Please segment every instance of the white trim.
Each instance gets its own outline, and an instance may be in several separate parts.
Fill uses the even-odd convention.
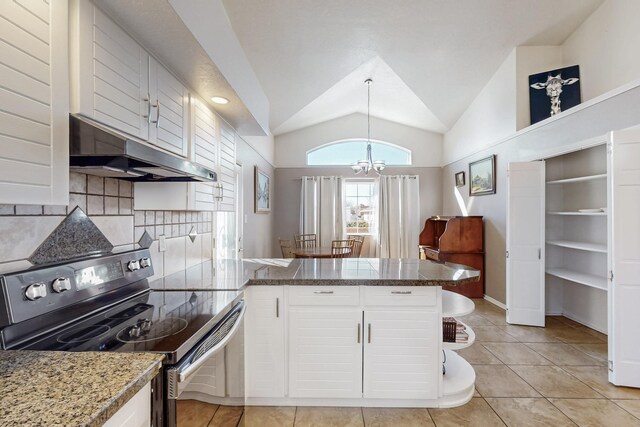
[[[635,80],[582,103],[578,105],[546,119],[524,128],[506,137],[489,144],[470,153],[462,155],[454,160],[444,162],[441,167],[445,167],[459,161],[475,156],[484,151],[502,144],[527,133],[544,127],[554,122],[565,118],[586,109],[608,100],[626,92],[630,91],[640,86],[640,79]],[[548,157],[553,154],[547,154],[544,156],[537,154],[535,159],[530,159],[533,160]],[[603,141],[603,137],[592,138]],[[585,141],[581,141],[581,145],[585,145]],[[574,151],[579,148],[576,148],[568,151]],[[562,150],[567,150],[566,145]]]
[[[497,300],[485,294],[483,299],[505,310],[507,309],[505,304],[500,302]]]
[[[573,314],[565,312],[564,311],[561,315],[576,322],[602,333],[606,335],[608,335],[608,331],[599,327],[592,323]]]

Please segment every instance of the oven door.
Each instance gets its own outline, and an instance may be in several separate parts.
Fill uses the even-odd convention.
[[[199,382],[206,376],[199,372],[202,368],[207,370],[208,362],[216,362],[223,361],[223,368],[226,373],[225,385],[239,383],[243,392],[244,387],[243,366],[243,349],[239,352],[235,350],[235,343],[234,336],[243,341],[243,320],[246,309],[244,299],[234,306],[226,316],[185,356],[176,364],[165,368],[165,403],[166,425],[172,427],[178,425],[178,413],[180,405],[176,401],[185,388],[190,388],[189,381]],[[225,401],[244,402],[244,398],[238,400],[237,390],[223,390],[223,395],[214,396],[210,393],[202,393],[196,399],[215,403],[212,401],[219,398]],[[229,358],[230,349],[233,356]],[[235,368],[241,366],[240,370]]]

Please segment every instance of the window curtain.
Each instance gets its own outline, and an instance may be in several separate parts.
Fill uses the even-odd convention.
[[[418,246],[420,229],[419,190],[419,181],[418,176],[401,175],[395,176],[381,175],[379,182],[379,209],[378,238],[379,242],[377,256],[381,258],[418,258]]]
[[[319,246],[331,246],[331,240],[342,239],[344,227],[343,220],[343,178],[332,176],[318,176],[314,177],[302,177],[300,216],[300,234],[317,234]]]

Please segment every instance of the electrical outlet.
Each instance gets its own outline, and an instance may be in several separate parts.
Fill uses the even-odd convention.
[[[159,252],[163,252],[166,251],[166,239],[165,235],[160,235],[158,241]]]

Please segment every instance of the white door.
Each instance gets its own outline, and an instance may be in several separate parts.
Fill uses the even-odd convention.
[[[545,264],[544,260],[545,250],[545,162],[530,162],[510,163],[508,167],[507,203],[506,272],[507,322],[513,324],[545,326]]]
[[[439,379],[441,372],[439,365],[439,348],[441,339],[439,323],[439,314],[436,308],[415,310],[402,307],[377,311],[369,310],[364,311],[364,378],[363,397],[368,398],[395,399],[437,399]]]
[[[638,308],[640,300],[640,130],[613,132],[611,137],[608,174],[609,184],[609,264],[610,276],[608,293],[609,305],[609,379],[612,383],[622,386],[640,387],[640,335],[637,330],[640,323],[640,312]]]
[[[333,307],[302,307],[289,309],[289,396],[295,398],[362,398],[362,311],[355,308]]]
[[[245,389],[247,398],[260,397],[285,397],[285,363],[284,324],[284,307],[283,303],[284,291],[282,286],[255,286],[248,288],[245,292],[247,311],[245,318]]]

